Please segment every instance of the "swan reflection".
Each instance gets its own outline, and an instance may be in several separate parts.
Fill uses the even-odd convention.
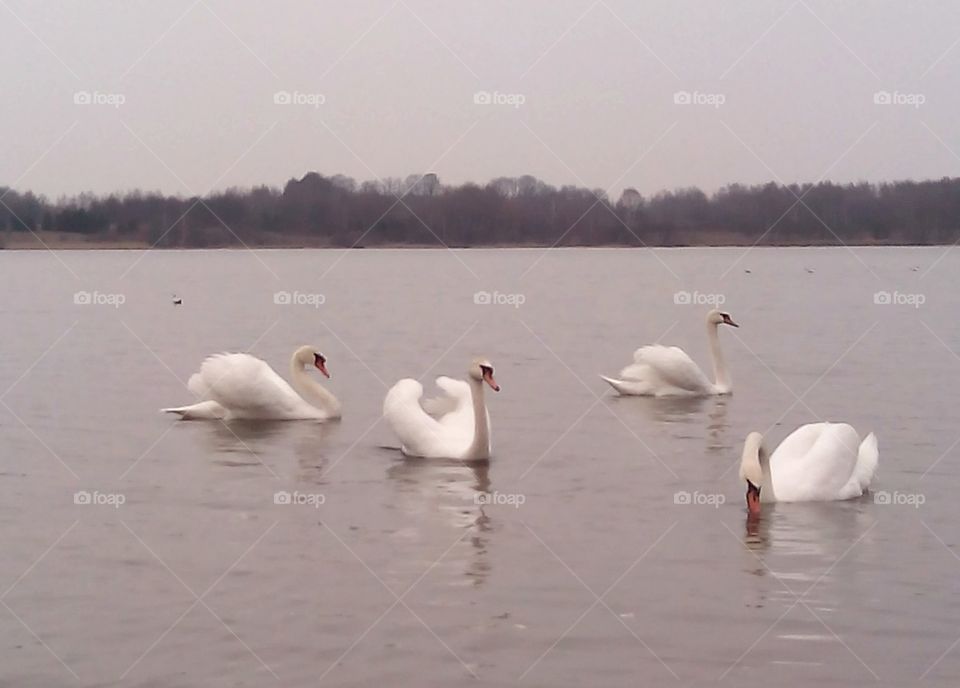
[[[463,573],[473,585],[481,585],[486,579],[491,569],[487,556],[491,533],[493,529],[491,519],[484,511],[478,496],[490,492],[489,461],[465,462],[457,460],[407,458],[392,465],[387,471],[387,477],[397,489],[396,505],[407,514],[420,517],[428,528],[436,524],[438,513],[444,517],[443,521],[449,526],[468,531],[463,540],[471,545],[470,556],[463,559]],[[445,559],[453,560],[455,549]],[[419,537],[418,528],[409,536]]]
[[[727,431],[730,425],[727,419],[727,410],[729,401],[727,397],[717,397],[712,400],[712,405],[707,414],[708,419],[707,430],[708,434],[707,441],[707,452],[727,456],[734,448],[727,439]]]
[[[220,458],[217,463],[228,466],[260,465],[267,462],[267,456],[275,457],[279,446],[285,446],[279,440],[288,440],[297,461],[297,478],[306,482],[319,483],[328,460],[327,451],[329,437],[339,429],[339,424],[312,422],[296,422],[269,420],[232,420],[228,421],[215,421],[195,425],[204,433],[204,439],[214,454],[236,455],[228,458]]]
[[[876,522],[869,508],[869,499],[862,498],[845,502],[773,503],[765,506],[761,514],[747,516],[743,546],[752,553],[748,567],[750,573],[761,577],[776,571],[776,577],[785,580],[801,581],[809,585],[818,580],[849,552],[854,544],[861,550],[869,545],[865,536]]]

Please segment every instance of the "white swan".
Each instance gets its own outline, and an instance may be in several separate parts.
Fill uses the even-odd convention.
[[[476,359],[468,369],[469,383],[447,377],[437,377],[436,384],[447,396],[421,401],[423,386],[414,379],[402,379],[387,392],[383,407],[383,415],[401,442],[401,451],[408,456],[432,458],[448,458],[464,460],[483,460],[491,457],[490,422],[484,399],[483,383],[487,384],[495,391],[501,391],[494,378],[494,367],[485,359]]]
[[[341,413],[340,403],[333,394],[312,380],[306,373],[305,366],[315,366],[327,379],[326,358],[309,346],[302,346],[293,353],[290,363],[290,385],[264,361],[246,353],[226,353],[213,355],[204,360],[199,371],[191,376],[188,382],[188,389],[201,400],[193,405],[162,409],[163,412],[178,414],[184,419],[263,419],[286,420],[308,419],[323,420],[339,418]]]
[[[760,512],[761,492],[765,502],[829,501],[850,499],[861,496],[868,487],[876,471],[879,456],[876,436],[872,432],[861,442],[855,429],[846,423],[821,422],[801,426],[793,432],[769,456],[763,442],[763,436],[758,432],[751,432],[746,438],[741,461],[740,478],[747,483],[746,499],[749,513],[754,516]]]
[[[599,376],[622,395],[657,396],[696,396],[723,395],[732,393],[732,381],[720,347],[717,330],[720,324],[739,327],[726,312],[711,309],[706,316],[707,331],[716,382],[711,382],[697,364],[680,348],[657,345],[644,346],[634,351],[634,363],[625,367],[620,374],[621,379]]]

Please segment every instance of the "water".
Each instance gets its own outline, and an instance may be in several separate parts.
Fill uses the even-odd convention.
[[[944,249],[832,249],[695,250],[287,251],[0,253],[0,306],[5,335],[0,365],[2,473],[0,587],[0,679],[15,686],[523,685],[542,686],[727,684],[802,686],[906,685],[953,686],[960,664],[956,493],[959,486],[954,381],[960,368],[958,254]],[[797,425],[820,418],[843,420],[880,435],[880,474],[873,488],[902,503],[849,502],[768,507],[759,526],[747,527],[737,464],[743,436],[757,428],[775,444]],[[305,342],[325,352],[345,417],[338,423],[183,423],[156,411],[192,400],[183,383],[209,352],[251,349],[285,375],[288,356]],[[461,375],[476,352],[493,360],[503,392],[489,395],[495,457],[488,467],[401,459],[387,428],[377,422],[386,386],[403,376]],[[614,398],[595,374],[617,372],[637,346],[663,337],[709,367],[702,318],[707,307],[674,304],[678,290],[701,302],[718,293],[742,328],[719,333],[735,379],[732,399],[685,402]],[[922,306],[874,304],[877,291],[924,295]],[[122,306],[74,304],[77,291],[123,296]],[[474,304],[478,290],[493,297],[521,305]],[[475,495],[492,493],[508,503],[477,507]],[[280,490],[312,504],[274,504]],[[114,504],[74,504],[77,491]],[[281,290],[301,305],[274,303]]]

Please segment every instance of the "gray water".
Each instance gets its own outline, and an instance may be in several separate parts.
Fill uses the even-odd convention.
[[[0,315],[5,336],[0,361],[0,533],[0,683],[12,686],[379,686],[876,685],[954,686],[960,669],[957,510],[956,378],[960,372],[959,253],[944,249],[833,249],[541,250],[268,251],[0,253]],[[742,437],[760,429],[774,445],[800,423],[840,419],[879,436],[881,459],[873,494],[851,502],[768,506],[759,525],[748,525],[737,470]],[[157,409],[192,401],[183,383],[210,352],[250,350],[285,375],[290,352],[306,342],[324,351],[345,416],[333,424],[178,422]],[[488,466],[402,459],[379,415],[385,388],[401,377],[460,376],[477,352],[493,360],[503,392],[488,395],[495,455]],[[715,293],[742,327],[719,332],[735,380],[732,398],[688,402],[615,398],[596,374],[618,372],[638,346],[658,340],[679,345],[709,370],[702,317]],[[496,292],[500,304],[475,304],[477,291]],[[277,492],[290,492],[301,504],[275,504]],[[290,292],[296,304],[274,303],[280,291]],[[493,495],[500,503],[480,507],[476,496]],[[92,504],[75,504],[76,492],[90,492]],[[101,304],[75,304],[83,290]],[[875,304],[882,290],[901,303]],[[679,290],[699,305],[675,304]]]

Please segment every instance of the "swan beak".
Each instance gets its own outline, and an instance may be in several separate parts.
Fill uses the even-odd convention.
[[[496,382],[493,375],[492,370],[484,369],[483,375],[483,379],[495,392],[499,392],[501,388]]]
[[[315,361],[315,366],[326,378],[330,379],[330,375],[326,368],[325,364],[325,360],[317,358]]]
[[[760,492],[760,488],[756,486],[748,480],[746,498],[749,516],[757,516],[761,513]]]
[[[736,328],[739,328],[739,325],[731,319],[728,315],[724,315],[723,320],[724,324],[730,325]]]

